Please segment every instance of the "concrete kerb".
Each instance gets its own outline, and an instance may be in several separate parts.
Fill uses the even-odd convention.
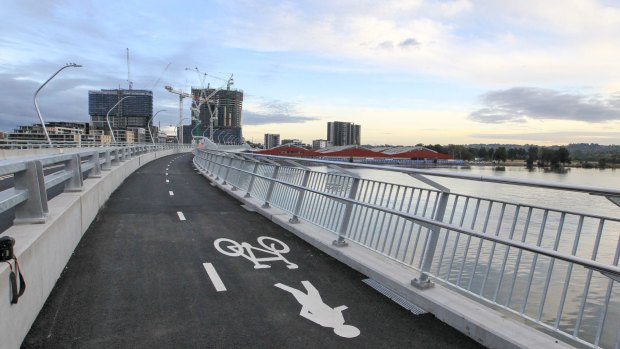
[[[204,169],[199,168],[200,172],[217,187],[223,190],[244,204],[250,206],[258,213],[329,255],[365,275],[377,281],[409,301],[432,313],[435,317],[489,348],[524,348],[575,348],[568,344],[511,318],[440,285],[430,289],[421,291],[411,286],[410,281],[415,276],[411,269],[355,243],[351,243],[345,248],[339,248],[332,245],[332,241],[336,238],[336,234],[301,220],[301,224],[289,224],[290,213],[274,208],[262,209],[263,201],[251,197],[246,199],[242,190],[232,191],[230,185],[223,185],[221,180],[217,181],[206,175]]]
[[[170,149],[142,155],[129,159],[118,166],[113,166],[110,171],[103,171],[101,178],[85,180],[82,192],[62,193],[49,201],[49,216],[45,224],[14,225],[1,234],[11,236],[16,239],[15,252],[27,285],[26,291],[17,304],[11,305],[9,278],[10,269],[6,263],[0,264],[0,338],[2,338],[1,348],[19,348],[81,238],[109,197],[122,183],[128,176],[144,164],[161,157],[176,153],[190,151]]]

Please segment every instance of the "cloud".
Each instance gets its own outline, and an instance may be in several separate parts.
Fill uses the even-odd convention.
[[[379,43],[377,47],[379,49],[384,49],[391,50],[394,46],[392,42],[390,41],[384,41],[380,43]]]
[[[310,121],[319,120],[319,118],[315,117],[282,114],[264,113],[255,112],[249,111],[243,111],[243,125],[257,125],[289,123],[304,123]]]
[[[589,123],[599,123],[620,120],[620,94],[603,97],[599,95],[588,95],[562,92],[549,89],[526,87],[515,87],[505,90],[491,91],[481,96],[481,102],[485,106],[469,114],[469,119],[480,122],[498,124],[512,122],[522,123],[528,119],[549,120],[568,120],[581,121]]]
[[[414,47],[420,45],[420,44],[416,39],[412,38],[408,38],[406,39],[400,43],[399,44],[398,46],[402,48],[407,48]]]
[[[259,125],[279,123],[302,123],[320,119],[317,117],[298,115],[296,103],[270,99],[262,97],[257,97],[260,101],[256,109],[258,110],[244,110],[243,115],[243,125]]]

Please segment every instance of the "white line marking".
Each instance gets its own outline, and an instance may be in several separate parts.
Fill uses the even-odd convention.
[[[169,181],[170,180],[166,179],[166,183],[169,183]]]
[[[203,263],[203,265],[216,290],[216,291],[220,292],[225,291],[227,290],[217,272],[211,263]]]
[[[169,191],[169,195],[171,196],[175,196],[174,195],[173,191]]]
[[[180,220],[181,221],[185,221],[186,219],[184,215],[181,211],[177,211],[177,214]]]
[[[168,173],[166,171],[165,175],[168,176]]]

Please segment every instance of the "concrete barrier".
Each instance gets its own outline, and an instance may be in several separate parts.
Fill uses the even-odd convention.
[[[251,197],[247,199],[243,190],[232,191],[232,185],[223,185],[221,181],[207,175],[205,169],[198,168],[209,181],[255,211],[327,254],[365,275],[375,280],[402,297],[434,315],[435,317],[489,348],[504,349],[518,348],[523,349],[539,348],[554,349],[575,348],[570,345],[523,323],[520,319],[511,317],[438,284],[433,288],[421,290],[414,287],[409,283],[418,274],[410,268],[353,242],[346,247],[336,247],[332,243],[338,235],[302,220],[297,224],[290,223],[291,214],[273,207],[266,209],[262,207],[264,202]]]
[[[158,158],[180,152],[189,152],[190,150],[175,150],[171,149],[143,154],[129,159],[114,167],[109,171],[102,171],[102,178],[85,179],[83,190],[79,192],[63,193],[49,201],[49,216],[45,224],[14,225],[1,234],[10,236],[16,239],[15,253],[18,258],[27,286],[26,291],[17,304],[11,305],[9,276],[10,270],[6,263],[0,264],[0,348],[19,348],[81,238],[109,197],[123,182],[126,178],[143,165]]]

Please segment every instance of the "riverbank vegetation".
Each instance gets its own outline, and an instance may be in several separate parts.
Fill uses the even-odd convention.
[[[530,167],[541,167],[553,170],[560,170],[567,167],[600,168],[620,168],[620,146],[603,146],[596,144],[585,144],[581,143],[561,146],[511,145],[456,145],[452,144],[444,146],[438,144],[432,145],[417,144],[442,153],[450,154],[453,158],[473,162],[487,162],[505,165],[517,165]]]

